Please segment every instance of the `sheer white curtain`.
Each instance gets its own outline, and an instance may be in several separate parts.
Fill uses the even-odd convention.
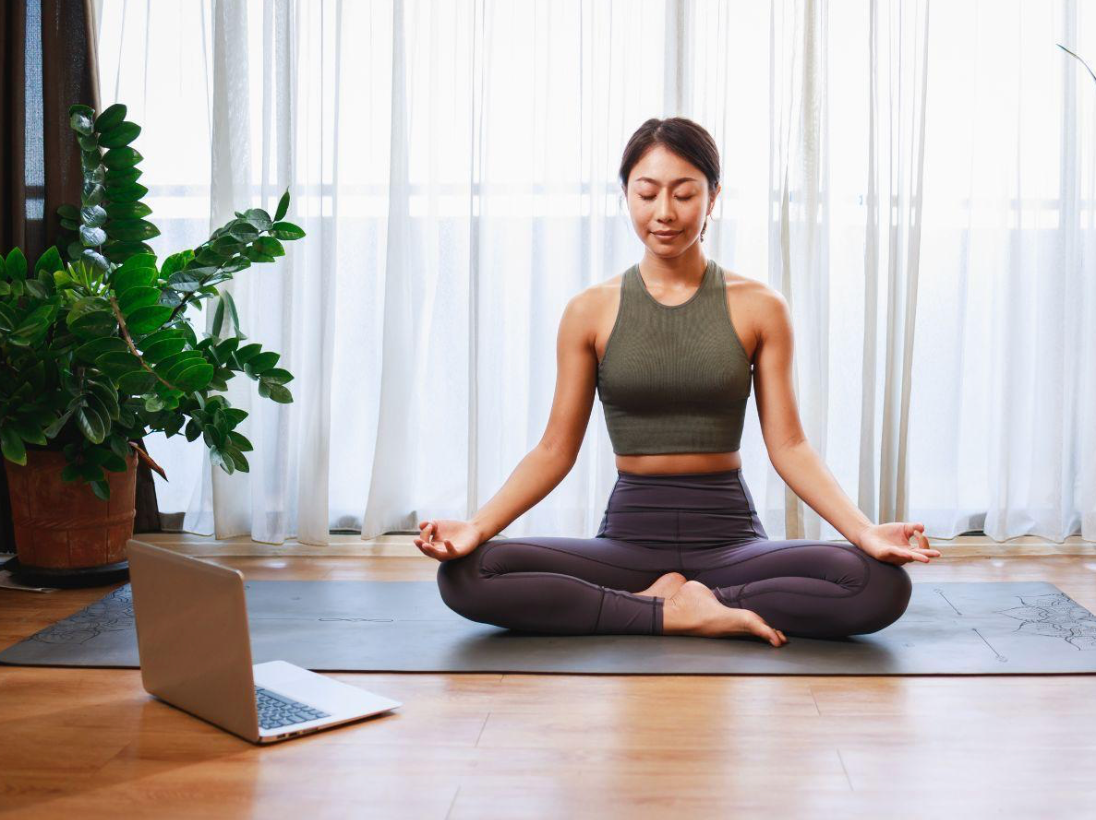
[[[496,491],[543,432],[553,397],[557,323],[570,296],[625,269],[643,254],[619,195],[615,174],[626,138],[649,116],[689,116],[708,128],[722,149],[724,186],[704,250],[727,268],[779,288],[792,305],[796,335],[796,391],[807,434],[847,492],[875,520],[922,520],[933,538],[981,528],[998,541],[1025,534],[1096,539],[1096,323],[1094,252],[1096,84],[1055,42],[1096,60],[1096,8],[1078,2],[715,2],[373,2],[101,0],[99,48],[103,102],[124,101],[144,130],[139,140],[162,254],[199,243],[237,208],[273,205],[287,185],[294,199],[290,217],[309,232],[277,264],[244,270],[233,285],[245,334],[282,354],[296,402],[282,406],[259,398],[243,376],[233,382],[230,401],[252,413],[243,430],[255,445],[250,475],[211,471],[204,447],[177,437],[148,442],[172,480],[157,485],[162,511],[184,511],[187,531],[325,543],[329,527],[361,529],[364,537],[415,527],[422,517],[468,517]],[[593,535],[616,474],[600,405],[596,402],[579,461],[562,483],[502,534]],[[743,439],[744,470],[770,537],[841,537],[788,490],[768,462],[752,400]]]

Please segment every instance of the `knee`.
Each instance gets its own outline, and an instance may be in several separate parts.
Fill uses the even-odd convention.
[[[485,579],[481,570],[484,544],[469,553],[459,558],[440,562],[437,573],[437,581],[440,597],[451,610],[467,618],[474,620],[482,620],[482,615],[476,603],[482,603],[485,598],[481,585]]]
[[[854,629],[847,634],[869,634],[882,630],[899,619],[907,609],[912,593],[912,581],[908,573],[902,566],[882,561],[870,556],[865,556],[870,566],[868,581],[860,593],[852,599],[857,603]]]

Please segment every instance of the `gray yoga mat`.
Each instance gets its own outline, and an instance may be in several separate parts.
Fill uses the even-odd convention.
[[[1048,582],[961,582],[915,583],[910,604],[902,619],[877,633],[838,639],[793,638],[779,649],[749,635],[715,639],[678,636],[556,636],[514,631],[468,621],[445,607],[434,582],[292,581],[253,581],[246,584],[254,663],[280,659],[318,671],[511,672],[637,674],[786,674],[793,675],[1022,674],[1096,673],[1096,616]],[[81,611],[0,652],[0,664],[44,666],[138,667],[130,590],[127,584]]]

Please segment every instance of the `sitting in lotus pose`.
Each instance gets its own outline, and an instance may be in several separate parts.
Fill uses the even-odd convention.
[[[573,297],[566,307],[559,327],[557,388],[546,432],[498,492],[471,520],[424,520],[415,543],[424,554],[441,562],[437,576],[441,597],[450,608],[469,619],[508,628],[553,634],[753,635],[779,648],[792,636],[838,637],[875,632],[896,621],[907,608],[912,586],[903,564],[941,556],[924,537],[922,523],[873,524],[847,497],[803,434],[792,385],[793,333],[785,297],[758,281],[734,274],[704,256],[701,243],[720,188],[718,148],[706,130],[687,119],[649,120],[630,138],[619,174],[634,228],[646,248],[641,262]],[[596,537],[493,537],[551,491],[573,467],[584,437],[596,390],[602,402],[618,474]],[[850,542],[768,539],[743,476],[739,447],[748,398],[754,381],[761,429],[771,462],[790,487]]]

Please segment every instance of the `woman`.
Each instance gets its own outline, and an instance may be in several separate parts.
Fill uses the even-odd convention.
[[[791,377],[793,339],[790,312],[782,295],[757,281],[729,273],[703,255],[701,243],[720,188],[718,148],[704,128],[684,118],[650,119],[629,139],[619,172],[635,231],[646,247],[642,261],[625,272],[572,298],[563,313],[558,336],[556,393],[545,434],[497,493],[470,521],[432,520],[420,522],[419,550],[441,562],[437,583],[448,607],[472,620],[522,630],[560,634],[753,635],[781,647],[789,635],[835,637],[879,631],[899,618],[908,604],[912,583],[902,564],[935,556],[919,523],[872,524],[848,498],[806,439],[798,417]],[[546,537],[492,538],[549,493],[572,468],[584,437],[596,388],[602,401],[619,474],[596,538]],[[768,455],[783,480],[851,543],[768,539],[742,476],[739,441],[752,379],[756,384],[756,403]]]

